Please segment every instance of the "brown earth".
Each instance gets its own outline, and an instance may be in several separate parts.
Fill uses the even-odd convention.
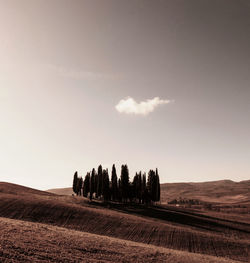
[[[201,263],[199,262],[208,263],[232,263],[237,261],[204,255],[185,252],[129,241],[82,232],[48,225],[4,218],[0,218],[0,262],[111,262],[158,262]]]
[[[46,191],[48,192],[59,195],[70,195],[74,194],[72,188],[73,187],[70,187],[66,188],[60,188],[50,189]]]
[[[220,218],[213,216],[199,214],[194,211],[172,207],[145,207],[137,205],[108,204],[109,209],[101,203],[95,202],[90,203],[82,197],[62,196],[25,188],[5,183],[0,183],[0,216],[2,217],[48,224],[90,233],[148,244],[190,252],[222,257],[245,262],[249,261],[250,241],[250,224]]]
[[[175,199],[183,198],[192,199],[196,199],[200,200],[204,202],[224,203],[225,204],[250,203],[250,180],[246,181],[236,182],[229,180],[221,180],[219,181],[206,182],[198,183],[169,183],[161,184],[161,199],[162,203],[166,203]]]

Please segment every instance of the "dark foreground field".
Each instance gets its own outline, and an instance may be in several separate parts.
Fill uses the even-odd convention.
[[[250,224],[224,219],[209,215],[203,215],[191,210],[166,207],[143,208],[139,206],[127,206],[115,204],[111,204],[108,208],[98,203],[89,203],[81,197],[61,196],[5,183],[0,183],[0,232],[1,237],[0,248],[0,259],[16,258],[17,262],[21,260],[26,261],[29,257],[31,262],[46,260],[55,261],[66,261],[100,262],[111,261],[116,262],[123,258],[125,262],[224,262],[228,262],[232,260],[248,262],[250,249]],[[10,220],[5,218],[11,218],[16,220]],[[22,242],[16,242],[22,238]]]
[[[0,218],[0,231],[1,235],[0,242],[0,262],[90,262],[178,262],[208,263],[229,262],[237,262],[230,260],[204,255],[197,254],[179,251],[120,239],[102,236],[79,231],[70,230],[66,228],[57,227],[44,224],[27,222],[23,221],[4,218]]]

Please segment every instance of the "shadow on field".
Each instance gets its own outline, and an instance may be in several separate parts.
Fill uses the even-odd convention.
[[[194,212],[186,211],[181,211],[173,207],[153,206],[146,206],[138,204],[126,204],[111,202],[107,203],[103,203],[92,201],[91,204],[96,206],[100,206],[121,212],[138,215],[143,217],[147,217],[164,221],[193,227],[210,231],[219,232],[224,232],[229,230],[234,231],[238,231],[246,234],[250,234],[250,224],[244,223],[240,223],[228,220],[221,219],[199,214]]]

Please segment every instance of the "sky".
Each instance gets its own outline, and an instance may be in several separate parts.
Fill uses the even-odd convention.
[[[128,163],[131,179],[135,172],[158,168],[161,182],[196,182],[229,179],[238,181],[250,179],[250,7],[249,0],[131,0],[127,1],[117,0],[0,0],[0,180],[42,189],[71,186],[74,172],[82,176],[99,164],[108,169],[115,163],[120,174],[120,165]]]

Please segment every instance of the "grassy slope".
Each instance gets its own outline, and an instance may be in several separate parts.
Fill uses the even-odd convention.
[[[0,218],[0,261],[3,262],[52,262],[139,262],[162,262],[197,263],[201,262],[206,263],[231,263],[236,262],[231,260],[204,255],[178,251],[139,243],[82,232],[70,230],[63,228],[37,223],[25,222],[24,221]]]
[[[51,224],[81,231],[113,237],[170,248],[192,252],[231,258],[232,259],[245,261],[249,258],[250,244],[250,225],[221,220],[216,218],[211,218],[202,216],[179,210],[173,210],[166,208],[158,208],[145,210],[139,207],[113,207],[113,210],[91,205],[85,202],[82,197],[62,196],[52,195],[45,192],[41,194],[35,190],[23,191],[19,188],[20,192],[16,191],[10,193],[8,184],[0,183],[0,216],[4,217]]]
[[[227,204],[240,203],[250,203],[250,181],[234,182],[230,180],[222,180],[220,181],[207,182],[199,183],[167,183],[161,185],[161,196],[162,202],[167,202],[176,199],[180,198],[197,199],[206,202],[229,203]]]
[[[72,195],[73,193],[72,187],[67,187],[69,188],[59,188],[51,189],[47,190],[47,192],[59,195]]]
[[[52,193],[47,192],[38,190],[16,184],[4,182],[0,182],[0,193],[10,194],[14,194],[23,195],[23,194],[27,195],[33,194],[41,196],[54,196],[54,194]]]

